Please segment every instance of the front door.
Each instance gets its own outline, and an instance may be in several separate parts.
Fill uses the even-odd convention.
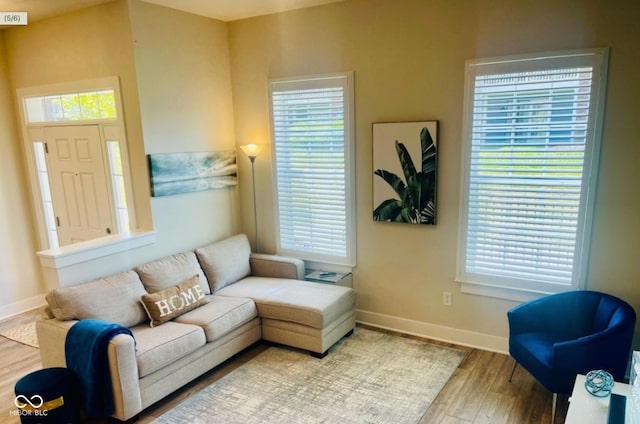
[[[45,127],[45,138],[47,149],[47,164],[53,204],[57,221],[59,242],[61,246],[101,237],[111,233],[116,227],[113,211],[111,207],[108,177],[98,125],[78,125],[76,126]]]

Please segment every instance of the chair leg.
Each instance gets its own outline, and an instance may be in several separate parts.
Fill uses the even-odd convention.
[[[551,424],[555,424],[555,417],[557,401],[557,393],[553,393],[552,404],[552,413]]]
[[[517,361],[514,359],[513,365],[510,374],[510,376],[508,381],[511,382],[512,380],[513,375],[515,371],[517,365]]]

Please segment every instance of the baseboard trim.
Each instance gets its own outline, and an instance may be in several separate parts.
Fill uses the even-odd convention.
[[[6,305],[0,306],[0,321],[10,318],[16,315],[36,309],[45,306],[46,303],[44,295],[40,295],[29,298],[23,300]]]
[[[444,326],[417,321],[368,311],[356,310],[356,322],[383,329],[395,331],[407,334],[465,346],[499,353],[508,354],[508,338],[501,337]]]

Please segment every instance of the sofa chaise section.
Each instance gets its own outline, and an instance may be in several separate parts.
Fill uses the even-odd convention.
[[[245,235],[239,235],[209,246],[194,250],[215,295],[239,298],[250,298],[256,303],[258,314],[262,320],[262,336],[265,340],[307,350],[315,356],[322,357],[333,344],[355,328],[355,293],[351,288],[301,281],[304,277],[304,264],[303,260],[266,255],[252,254],[248,240]],[[272,278],[274,276],[289,278]]]
[[[264,340],[307,350],[316,356],[322,357],[331,346],[355,328],[355,292],[349,288],[296,280],[282,279],[273,285],[270,278],[250,276],[223,288],[215,293],[220,296],[243,297],[251,297],[257,306],[258,313],[262,320],[262,336]]]

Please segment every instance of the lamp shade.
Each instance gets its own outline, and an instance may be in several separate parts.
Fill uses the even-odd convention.
[[[255,144],[248,144],[244,145],[240,145],[240,147],[245,154],[250,158],[255,158],[260,152],[262,148],[262,146]]]

